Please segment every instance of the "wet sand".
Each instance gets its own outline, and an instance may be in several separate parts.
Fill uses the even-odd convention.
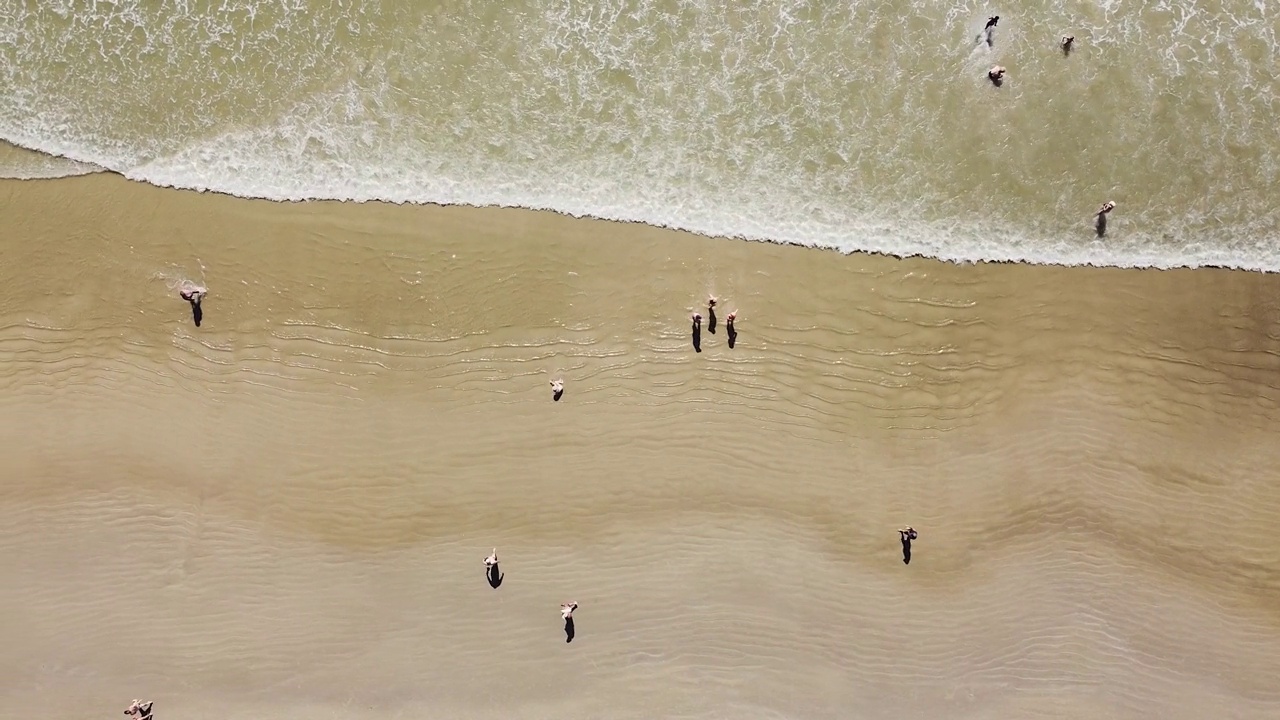
[[[156,718],[329,718],[365,712],[393,718],[902,718],[1260,718],[1280,710],[1280,276],[1212,270],[1166,272],[1000,265],[960,266],[702,238],[671,231],[516,210],[313,203],[287,205],[160,189],[101,175],[52,181],[0,183],[0,405],[0,610],[6,641],[0,660],[0,700],[12,715],[32,701],[49,718],[115,717],[135,697],[155,700]],[[716,293],[721,324],[693,353],[687,318]],[[209,286],[201,328],[171,287],[186,278]],[[896,529],[910,523],[920,532],[909,567],[902,563]],[[481,561],[496,544],[506,582],[491,590]],[[575,641],[565,644],[558,604],[577,600]],[[725,346],[724,314],[739,308],[737,348]],[[552,403],[549,380],[565,379],[564,399]]]

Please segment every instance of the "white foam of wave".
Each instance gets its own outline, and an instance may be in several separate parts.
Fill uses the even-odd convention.
[[[1039,264],[1166,268],[1211,266],[1280,272],[1280,246],[1265,238],[1273,229],[1265,225],[1238,234],[1237,238],[1253,235],[1261,240],[1224,242],[1207,239],[1171,245],[1169,232],[1158,238],[1122,231],[1126,221],[1113,222],[1107,239],[1090,239],[1091,217],[1081,217],[1078,237],[1055,239],[1030,234],[999,220],[964,219],[951,222],[923,221],[908,200],[898,207],[878,210],[836,205],[782,190],[785,183],[774,183],[775,192],[761,193],[756,188],[769,186],[767,178],[739,186],[705,184],[692,193],[687,183],[627,181],[628,169],[615,171],[598,162],[565,163],[550,170],[472,157],[463,161],[406,155],[396,143],[378,142],[375,117],[361,116],[365,89],[353,83],[339,92],[308,100],[276,125],[224,133],[165,157],[110,168],[131,179],[162,186],[281,201],[334,200],[524,208],[679,229],[709,236],[773,242],[848,252],[869,252],[901,257],[920,256],[955,262],[1023,262]],[[59,144],[58,151],[78,155],[78,150]],[[342,135],[331,133],[333,127],[347,128]],[[94,163],[75,163],[81,167],[98,168]]]
[[[450,163],[425,160],[393,166],[394,157],[382,157],[357,168],[342,160],[372,148],[339,147],[331,136],[318,140],[301,124],[226,134],[167,158],[124,170],[125,177],[154,184],[280,201],[331,200],[527,208],[616,221],[632,221],[710,236],[774,242],[851,252],[871,252],[901,257],[922,256],[957,262],[1024,262],[1040,264],[1167,268],[1210,266],[1280,272],[1280,247],[1270,241],[1223,243],[1202,240],[1175,246],[1121,230],[1125,221],[1112,224],[1109,238],[1082,241],[1078,238],[1056,240],[1030,235],[999,221],[928,222],[912,217],[910,207],[874,213],[858,213],[781,193],[757,193],[725,187],[717,194],[687,192],[685,188],[667,184],[628,184],[598,167],[562,166],[555,171],[520,175],[504,165],[476,163],[464,171],[451,171]],[[323,159],[298,149],[320,141],[328,149]],[[1090,237],[1093,219],[1085,215],[1079,223],[1079,236]]]
[[[749,12],[736,10],[733,33],[706,3],[681,1],[702,11],[680,15],[648,2],[635,7],[607,1],[588,8],[550,1],[539,7],[545,27],[520,19],[530,29],[503,54],[490,47],[503,29],[472,30],[482,24],[424,33],[426,46],[402,39],[405,55],[384,57],[360,68],[359,77],[311,93],[267,122],[230,129],[194,109],[173,122],[178,131],[130,141],[120,120],[113,135],[94,136],[72,97],[49,99],[19,83],[0,110],[0,134],[33,148],[98,164],[147,183],[279,200],[328,199],[525,207],[686,229],[703,234],[953,260],[1166,267],[1211,265],[1280,271],[1274,212],[1247,226],[1235,221],[1220,233],[1181,232],[1167,220],[1144,224],[1141,210],[1123,202],[1106,241],[1092,239],[1090,218],[1077,197],[1059,199],[1056,216],[1018,223],[994,205],[986,214],[966,213],[973,190],[954,183],[970,176],[923,178],[939,164],[917,158],[920,137],[942,140],[953,119],[929,110],[929,78],[892,86],[890,96],[843,98],[840,83],[874,86],[880,71],[859,61],[848,65],[840,44],[806,44],[807,28],[795,18],[806,9],[780,0]],[[349,61],[348,53],[329,49],[312,58],[313,47],[336,48],[340,33],[313,13],[290,47],[327,67]],[[467,68],[465,86],[417,85],[408,104],[401,83],[408,66]],[[1037,193],[1033,163],[1000,167],[1011,183]],[[136,78],[134,103],[144,106],[158,98],[148,88],[163,75],[154,68]],[[652,54],[655,26],[684,45]],[[838,21],[854,29],[878,14],[865,8]],[[919,62],[929,47],[901,45],[905,63]],[[1247,130],[1235,99],[1225,119]],[[270,27],[272,37],[290,27],[291,14]],[[239,89],[257,82],[250,76],[230,75]],[[981,27],[980,9],[968,6],[962,12]],[[1128,137],[1099,137],[1131,151]],[[533,68],[506,65],[507,56],[525,59]],[[1204,154],[1187,153],[1187,166],[1202,162]],[[856,175],[857,161],[867,160],[872,170]],[[420,101],[444,109],[424,115]],[[829,67],[847,75],[836,83]],[[489,48],[474,59],[468,48]]]

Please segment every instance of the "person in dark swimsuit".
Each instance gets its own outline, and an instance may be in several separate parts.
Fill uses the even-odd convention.
[[[911,544],[918,536],[917,532],[912,527],[908,526],[899,530],[902,547],[904,564],[909,564],[911,557]]]

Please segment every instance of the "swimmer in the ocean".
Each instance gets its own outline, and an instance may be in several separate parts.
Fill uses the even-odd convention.
[[[1075,39],[1074,36],[1065,35],[1060,39],[1061,48],[1064,54],[1065,55],[1069,55],[1071,51]]]
[[[904,564],[909,564],[911,557],[911,544],[918,536],[917,532],[912,527],[908,526],[899,530],[902,547]]]
[[[560,401],[564,391],[564,383],[560,380],[554,380],[550,382],[553,393],[553,401]]]
[[[1108,224],[1107,217],[1110,212],[1116,208],[1115,202],[1107,201],[1100,207],[1095,216],[1095,230],[1098,238],[1104,237],[1106,233]]]
[[[990,68],[988,73],[988,77],[991,82],[998,87],[1002,84],[1006,70],[1003,66],[995,65]]]
[[[977,41],[985,40],[988,47],[992,47],[994,42],[993,36],[995,27],[996,27],[1000,18],[997,14],[997,16],[990,16],[987,21],[981,34],[978,36]]]
[[[135,699],[129,708],[123,712],[126,715],[141,720],[149,720],[151,717],[153,703],[150,701],[145,702]]]

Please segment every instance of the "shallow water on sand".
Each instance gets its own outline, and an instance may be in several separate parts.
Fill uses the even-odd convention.
[[[325,718],[372,710],[385,717],[533,718],[1264,717],[1280,713],[1280,606],[1277,277],[1220,271],[1151,272],[906,262],[697,238],[666,231],[519,211],[253,202],[170,191],[97,176],[49,182],[0,184],[6,214],[0,287],[0,398],[0,617],[6,618],[0,701],[11,709],[38,696],[44,714],[69,719],[119,711],[133,696],[154,699],[158,718],[266,717]],[[723,325],[693,353],[687,316],[712,292],[741,313],[737,347],[725,347]],[[170,287],[185,278],[209,285],[200,329]],[[481,561],[496,544],[507,579],[496,592],[485,583]],[[910,566],[902,565],[895,529],[908,522],[921,531]],[[575,641],[565,645],[557,605],[579,601]],[[565,399],[552,403],[547,381],[565,379]]]

